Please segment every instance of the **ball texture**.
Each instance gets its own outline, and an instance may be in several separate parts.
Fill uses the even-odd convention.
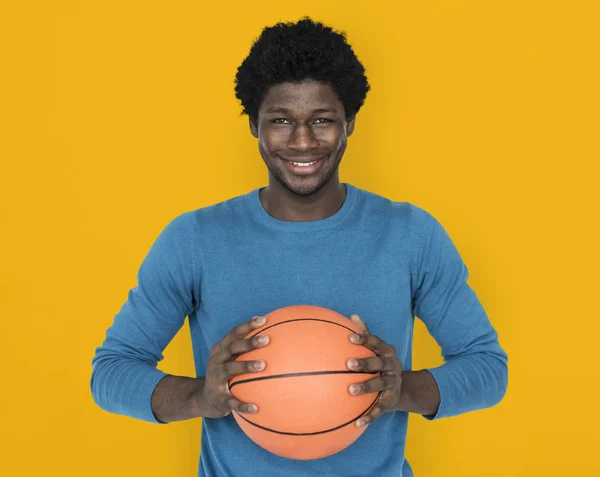
[[[347,360],[351,358],[364,358],[376,356],[370,349],[350,343],[349,336],[353,333],[362,333],[359,327],[344,316],[330,309],[311,305],[296,305],[278,309],[268,314],[266,324],[248,334],[246,338],[264,334],[271,338],[268,345],[240,356],[238,360],[264,360],[266,364],[264,371],[239,375],[230,380],[229,385],[232,394],[242,401],[256,404],[260,410],[252,414],[232,412],[235,420],[250,439],[265,449],[279,456],[299,460],[318,459],[337,453],[352,444],[366,429],[355,427],[355,421],[370,410],[377,400],[379,392],[353,396],[348,391],[350,384],[372,379],[380,374],[355,372],[347,369]]]

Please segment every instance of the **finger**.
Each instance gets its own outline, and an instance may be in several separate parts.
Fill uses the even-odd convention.
[[[242,339],[250,332],[262,326],[266,323],[267,319],[265,316],[255,316],[250,320],[239,325],[232,329],[221,341],[214,345],[211,351],[211,356],[218,353],[233,340]]]
[[[263,371],[266,367],[266,363],[262,360],[258,360],[254,361],[231,361],[226,363],[219,368],[217,372],[218,381],[227,381],[231,378],[238,375]]]
[[[363,332],[364,333],[370,333],[368,328],[367,326],[361,318],[356,314],[354,314],[350,316],[350,320],[352,321],[359,326],[359,327]]]
[[[396,356],[396,351],[394,347],[388,344],[375,335],[369,334],[351,334],[349,339],[352,343],[362,345],[373,351],[380,356]]]
[[[248,339],[238,339],[231,341],[227,344],[223,345],[220,351],[215,354],[211,357],[212,361],[218,364],[222,364],[232,360],[232,359],[255,349],[266,346],[270,341],[269,335],[258,335]]]
[[[353,395],[358,395],[384,391],[386,390],[395,389],[398,384],[398,378],[394,375],[384,375],[359,383],[354,383],[349,386],[349,392]]]
[[[356,427],[363,427],[368,425],[375,421],[382,413],[383,415],[383,410],[380,406],[376,405],[365,415],[359,418],[355,423]]]
[[[394,399],[394,394],[392,390],[388,390],[381,393],[378,400],[376,405],[366,414],[358,419],[355,423],[356,427],[361,427],[366,426],[372,423],[380,417],[385,411],[391,410]]]
[[[387,356],[377,356],[373,357],[360,359],[358,358],[352,358],[347,361],[347,366],[351,371],[370,372],[391,372],[397,370],[396,358]]]
[[[232,396],[228,396],[226,402],[227,407],[232,410],[242,413],[256,413],[258,410],[258,406],[253,403],[245,403]]]

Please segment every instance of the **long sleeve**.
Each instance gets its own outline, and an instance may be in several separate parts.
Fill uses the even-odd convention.
[[[439,409],[435,416],[425,417],[430,420],[443,418],[493,406],[500,402],[506,392],[508,379],[507,354],[499,345],[498,336],[477,296],[468,283],[469,272],[451,239],[440,223],[431,214],[415,206],[413,215],[416,237],[413,257],[415,262],[413,301],[413,313],[422,320],[430,333],[441,347],[444,364],[436,368],[429,369],[437,383],[441,398]]]
[[[198,300],[194,292],[194,284],[198,282],[192,247],[194,216],[189,212],[178,216],[168,224],[152,245],[137,274],[137,286],[129,291],[127,300],[116,315],[113,324],[107,331],[105,341],[97,350],[92,362],[91,391],[95,402],[106,411],[123,415],[150,422],[159,423],[151,411],[150,398],[157,384],[167,374],[157,369],[157,363],[163,359],[163,351],[182,326],[186,318],[194,309]]]

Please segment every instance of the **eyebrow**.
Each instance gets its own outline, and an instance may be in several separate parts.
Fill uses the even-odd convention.
[[[281,107],[272,107],[268,109],[267,108],[266,113],[280,113],[289,114],[290,112],[287,108]],[[313,114],[320,113],[337,113],[337,109],[330,107],[326,108],[321,108],[313,109],[312,112]]]

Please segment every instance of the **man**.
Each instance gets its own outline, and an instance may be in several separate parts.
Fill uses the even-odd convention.
[[[94,358],[91,387],[95,402],[105,410],[158,424],[200,417],[204,418],[199,476],[377,476],[413,476],[404,454],[408,415],[412,411],[434,420],[492,406],[500,402],[507,388],[507,357],[478,298],[467,283],[468,271],[445,229],[431,214],[407,202],[395,202],[339,181],[339,165],[369,87],[363,68],[342,33],[306,18],[296,23],[280,23],[264,30],[237,71],[236,90],[269,173],[268,186],[215,205],[184,213],[168,224],[152,246],[138,273],[138,286],[133,288]],[[248,351],[269,343],[242,339],[251,330],[261,325],[269,311],[293,304],[314,304],[332,309],[354,320],[365,333],[348,338],[355,344],[373,349],[378,357],[362,360],[348,360],[349,369],[379,371],[382,375],[359,386],[349,386],[349,394],[382,391],[377,407],[351,425],[367,426],[362,436],[350,447],[330,457],[311,461],[296,461],[275,456],[253,443],[239,428],[230,412],[256,413],[256,404],[240,402],[232,396],[226,383],[234,375],[262,370],[269,363],[232,360]],[[155,369],[166,347],[188,315],[197,374],[196,378],[172,376]],[[436,369],[412,371],[412,338],[415,315],[420,318],[441,347],[446,362]]]

